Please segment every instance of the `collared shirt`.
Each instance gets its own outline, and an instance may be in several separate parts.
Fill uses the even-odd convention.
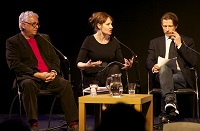
[[[165,42],[166,46],[165,57],[165,59],[168,59],[169,51],[170,45],[172,41],[169,37],[165,36],[165,38],[166,44]]]
[[[169,53],[170,43],[171,45],[172,40],[167,36],[165,36],[165,39],[166,43],[165,41],[166,46],[165,57],[165,59],[168,59]],[[178,70],[180,70],[180,68],[176,59],[177,69]],[[182,46],[181,45],[177,47],[178,49]]]

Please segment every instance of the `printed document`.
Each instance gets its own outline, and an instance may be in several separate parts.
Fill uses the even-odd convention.
[[[158,59],[158,63],[157,63],[159,66],[166,65],[171,69],[172,69],[173,72],[176,72],[177,71],[177,67],[176,63],[177,57],[171,59],[167,59],[159,56]]]

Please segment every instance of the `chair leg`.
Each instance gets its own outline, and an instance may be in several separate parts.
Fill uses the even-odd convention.
[[[57,97],[56,95],[52,103],[49,115],[48,126],[49,129],[50,127],[51,117],[53,110],[55,102],[57,98]]]
[[[15,101],[18,96],[18,93],[13,99],[10,107],[9,116],[9,120],[11,117],[13,106]]]
[[[198,94],[196,94],[196,101],[197,103],[196,103],[196,107],[198,108],[196,110],[197,111],[197,122],[199,122],[199,97],[198,97]],[[198,93],[198,92],[197,92]]]
[[[197,105],[196,106],[193,102],[193,119],[195,119],[196,114],[194,113],[198,110],[195,109]],[[195,102],[196,100],[195,95],[197,94],[194,94],[193,99]]]
[[[21,94],[22,93],[18,92],[19,100],[19,115],[21,120],[22,116],[22,99],[21,101],[22,97],[21,99]]]

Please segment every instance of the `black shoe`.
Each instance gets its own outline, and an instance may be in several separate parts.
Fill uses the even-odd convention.
[[[163,113],[162,112],[159,116],[160,123],[168,123],[170,119],[170,116],[167,114]]]
[[[171,116],[175,116],[179,114],[179,110],[178,112],[176,104],[171,102],[172,103],[167,103],[165,106],[166,115],[167,114]]]
[[[158,131],[162,131],[163,127],[163,124],[169,123],[170,119],[170,115],[168,115],[165,113],[161,113],[158,118],[159,118],[159,123],[153,126],[153,129]]]

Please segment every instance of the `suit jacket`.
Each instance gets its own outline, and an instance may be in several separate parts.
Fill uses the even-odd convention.
[[[33,76],[33,74],[39,71],[37,68],[38,61],[33,52],[32,49],[27,41],[24,36],[20,33],[17,34],[11,37],[6,40],[6,58],[8,66],[12,72],[13,70],[16,75],[17,80],[21,80],[26,79],[28,78],[33,79],[40,81],[41,80]],[[36,35],[35,38],[38,45],[39,50],[41,55],[49,70],[56,70],[58,73],[59,75],[60,69],[60,60],[55,51],[53,47],[50,43],[50,39],[48,35],[44,34],[40,34],[44,37],[39,36],[41,35]]]
[[[178,53],[177,60],[183,75],[185,78],[188,84],[192,87],[193,87],[193,82],[192,80],[190,68],[192,67],[196,67],[197,63],[197,56],[196,54],[192,49],[194,50],[195,50],[195,47],[193,39],[185,36],[181,35],[182,44],[180,48],[178,49],[177,50]],[[150,41],[150,43],[148,51],[148,55],[146,61],[146,67],[148,70],[148,71],[152,72],[153,65],[157,63],[158,56],[160,56],[164,58],[165,56],[166,45],[165,44],[165,36],[161,36],[161,37],[156,38]],[[193,48],[191,49],[189,48]]]

